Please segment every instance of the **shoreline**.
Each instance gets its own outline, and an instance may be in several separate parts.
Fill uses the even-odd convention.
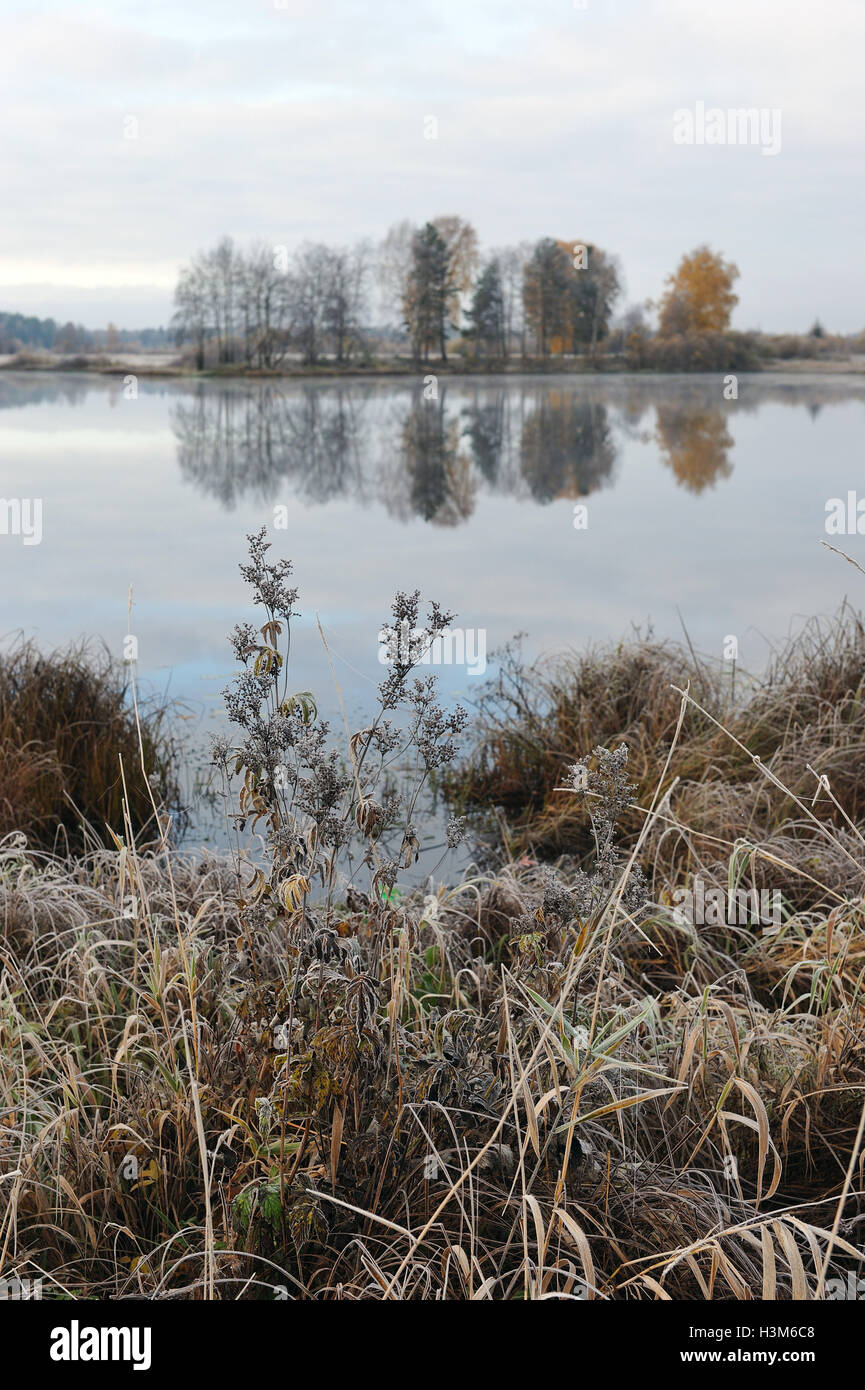
[[[133,361],[115,361],[110,363],[30,362],[0,361],[0,372],[111,377],[135,376],[140,379],[188,381],[277,381],[314,380],[318,381],[412,379],[429,375],[437,378],[462,379],[536,376],[577,377],[593,376],[682,377],[686,378],[732,374],[738,377],[785,376],[798,377],[811,373],[823,376],[865,377],[865,358],[825,361],[802,359],[766,359],[762,365],[732,372],[727,367],[671,370],[658,367],[633,367],[621,362],[584,364],[522,361],[515,365],[501,364],[494,366],[459,364],[392,362],[370,366],[350,365],[337,367],[333,364],[273,369],[251,369],[232,366],[206,368],[199,370],[165,364],[152,366]]]

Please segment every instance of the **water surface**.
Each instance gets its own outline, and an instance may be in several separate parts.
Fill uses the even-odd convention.
[[[439,399],[425,400],[422,381],[270,382],[139,381],[137,398],[128,399],[121,378],[0,373],[0,497],[42,499],[43,533],[39,546],[0,534],[0,634],[23,630],[46,647],[94,634],[122,655],[130,585],[141,681],[188,702],[195,728],[216,727],[232,660],[224,637],[235,621],[251,616],[238,570],[246,533],[268,524],[279,552],[293,558],[303,614],[293,649],[294,687],[318,692],[323,710],[341,724],[340,704],[314,618],[321,619],[349,720],[364,720],[381,676],[378,635],[395,589],[419,589],[455,612],[459,627],[484,633],[487,652],[522,630],[528,654],[622,637],[633,629],[680,637],[684,622],[695,646],[720,656],[729,636],[736,636],[741,664],[756,669],[799,616],[833,612],[845,594],[861,604],[865,580],[823,547],[826,500],[864,486],[865,378],[764,375],[739,378],[739,400],[724,400],[721,377],[527,377],[439,380]],[[473,697],[480,680],[456,664],[439,670],[448,697]],[[827,537],[865,564],[865,542],[855,536]]]

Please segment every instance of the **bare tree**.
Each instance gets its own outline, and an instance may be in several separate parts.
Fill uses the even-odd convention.
[[[204,259],[198,254],[188,266],[182,267],[174,293],[175,310],[172,323],[178,345],[188,342],[195,343],[197,369],[202,370],[205,365],[206,344],[208,335],[210,296]]]
[[[499,263],[503,306],[505,357],[509,356],[514,342],[519,341],[521,355],[525,356],[525,319],[523,307],[523,282],[525,267],[533,248],[530,242],[524,241],[515,245],[496,248],[490,253],[490,257]]]
[[[280,267],[276,249],[264,243],[255,243],[242,260],[240,278],[241,310],[243,321],[247,360],[256,359],[260,367],[273,368],[283,359],[287,347],[290,305],[289,280],[285,270]]]
[[[235,319],[237,282],[240,267],[238,254],[232,238],[225,236],[219,241],[215,248],[204,254],[206,279],[210,300],[210,317],[216,341],[218,363],[223,364],[234,361],[236,325]]]
[[[328,288],[331,282],[331,252],[324,244],[305,243],[295,255],[289,281],[289,296],[291,335],[302,351],[303,361],[308,365],[318,364],[325,349],[326,320]]]
[[[362,344],[368,285],[370,250],[368,243],[360,242],[352,248],[334,248],[327,251],[325,299],[323,322],[324,330],[331,337],[334,355],[338,363],[342,364],[350,360],[353,350]]]
[[[401,324],[405,322],[405,305],[408,297],[413,258],[413,244],[417,229],[410,221],[404,220],[391,227],[378,248],[377,255],[378,282],[386,313],[393,315],[395,321]]]

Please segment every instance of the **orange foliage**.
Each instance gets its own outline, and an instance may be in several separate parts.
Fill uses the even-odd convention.
[[[659,334],[664,337],[681,334],[725,331],[729,326],[732,311],[739,300],[732,287],[739,274],[738,268],[704,245],[683,257],[675,273],[668,278],[666,291],[660,304]]]

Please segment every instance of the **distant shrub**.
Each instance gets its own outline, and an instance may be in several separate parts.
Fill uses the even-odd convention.
[[[761,364],[754,335],[736,332],[724,332],[650,337],[643,332],[634,332],[629,337],[626,344],[627,364],[630,369],[648,369],[666,371],[757,370]]]
[[[92,367],[110,366],[110,360],[106,355],[84,354],[80,353],[70,357],[64,357],[61,364],[64,369],[82,370]]]
[[[756,337],[757,349],[762,358],[780,360],[803,359],[808,360],[842,358],[846,358],[850,351],[855,346],[854,341],[835,335],[827,335],[822,328],[819,334],[813,331],[807,334],[761,334]]]
[[[43,368],[49,365],[51,361],[50,356],[23,350],[15,354],[10,365],[16,368]]]

